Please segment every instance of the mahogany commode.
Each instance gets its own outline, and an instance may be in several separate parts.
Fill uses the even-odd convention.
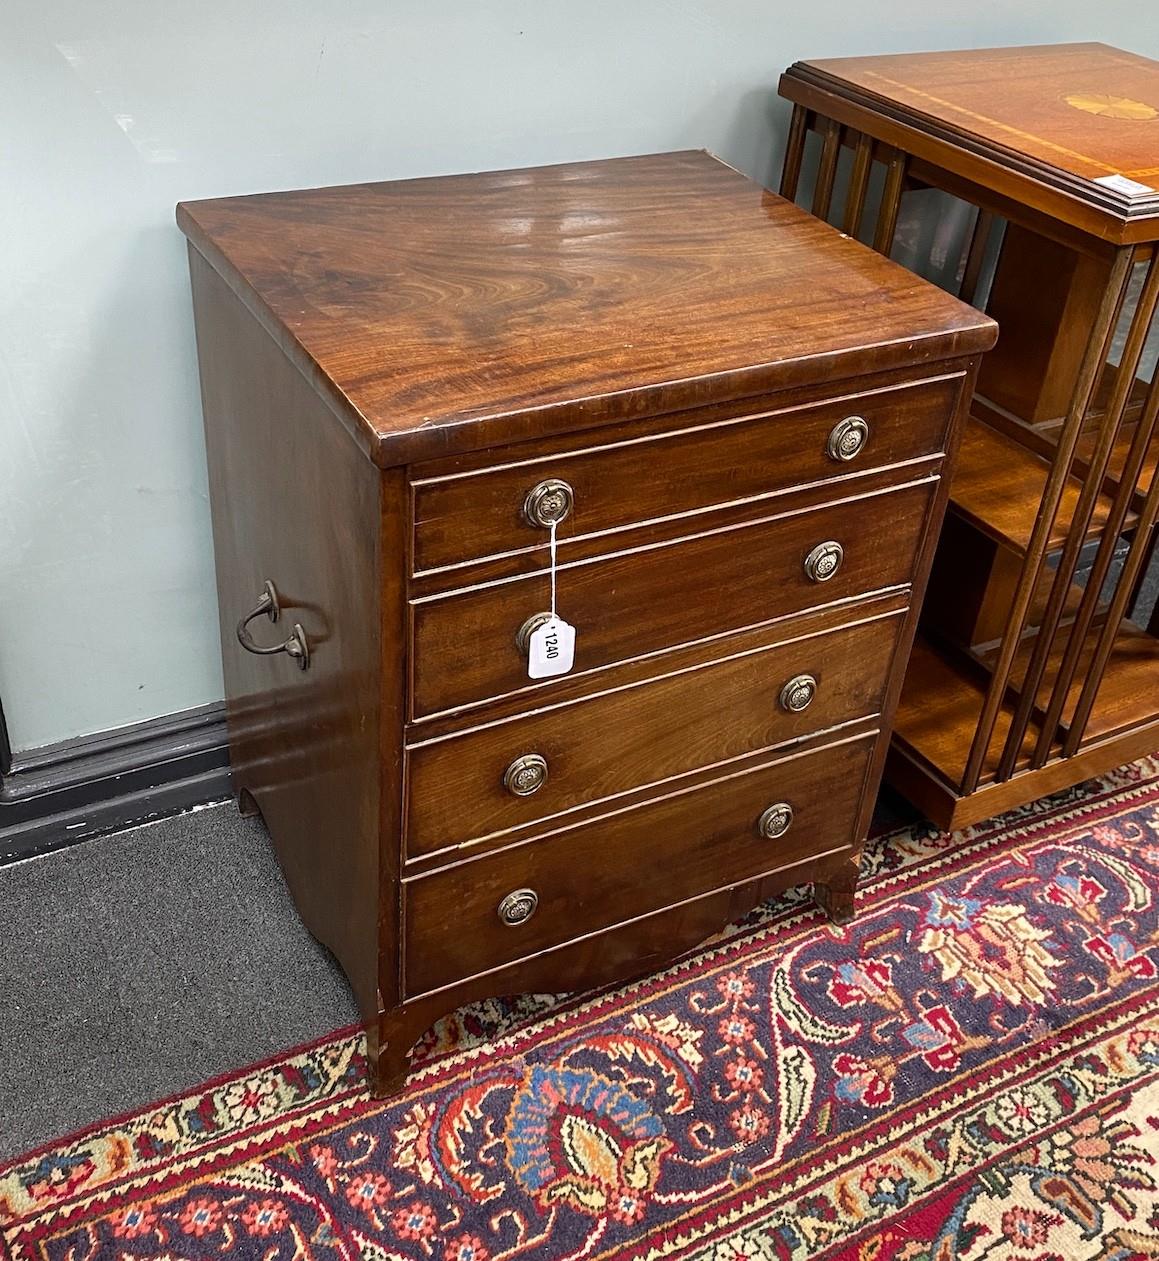
[[[690,948],[768,895],[805,882],[837,920],[851,915],[857,864],[946,495],[945,473],[981,354],[995,341],[992,321],[699,152],[225,199],[179,206],[190,254],[207,437],[233,772],[244,806],[260,808],[305,921],[347,971],[367,1024],[374,1088],[387,1092],[403,1079],[411,1045],[440,1014],[487,994],[584,989],[639,973]],[[558,533],[558,613],[578,629],[573,670],[553,679],[528,677],[526,632],[550,606],[550,524]]]

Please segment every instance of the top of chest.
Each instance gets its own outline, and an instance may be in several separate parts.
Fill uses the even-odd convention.
[[[979,157],[989,165],[970,167],[969,174],[987,187],[1014,192],[1023,200],[1036,202],[1053,193],[1043,207],[1057,218],[1075,222],[1084,209],[1108,220],[1100,233],[1113,240],[1127,224],[1136,227],[1132,239],[1153,239],[1159,232],[1159,61],[1095,42],[1066,44],[840,58],[798,62],[784,75],[780,91],[791,99],[839,116],[843,107],[858,111],[857,122],[873,134],[955,170],[957,158]]]
[[[706,153],[688,152],[500,172],[287,192],[182,203],[177,220],[190,239],[346,422],[373,461],[388,466],[697,406],[830,379],[976,353],[993,342],[993,325],[986,317],[759,187]]]

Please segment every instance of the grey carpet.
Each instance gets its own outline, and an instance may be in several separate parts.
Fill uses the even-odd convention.
[[[240,818],[230,803],[92,841],[0,870],[0,1161],[90,1123],[135,1108],[349,1024],[358,1017],[352,997],[332,957],[309,936],[295,912],[261,822]]]

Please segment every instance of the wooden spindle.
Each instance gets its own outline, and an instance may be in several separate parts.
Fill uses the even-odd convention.
[[[1151,537],[1148,557],[1138,574],[1135,587],[1132,591],[1131,599],[1132,605],[1139,596],[1139,585],[1154,564],[1159,563],[1159,537]],[[1159,638],[1159,599],[1153,605],[1146,629],[1148,635],[1154,638]],[[1159,371],[1157,371],[1155,380],[1159,380]]]
[[[1142,571],[1142,566],[1151,553],[1152,535],[1159,512],[1159,474],[1152,479],[1136,524],[1135,534],[1097,642],[1063,745],[1063,757],[1073,756],[1078,750],[1123,619],[1128,600]],[[1152,394],[1159,387],[1153,381]]]
[[[1030,715],[1034,708],[1046,665],[1053,650],[1067,596],[1073,582],[1079,556],[1089,533],[1114,443],[1118,435],[1150,320],[1159,291],[1159,271],[1152,263],[1142,295],[1138,314],[1146,318],[1134,320],[1124,350],[1122,370],[1118,375],[1107,410],[1099,427],[1087,474],[1076,502],[1036,638],[1029,657],[1012,723],[998,767],[998,779],[1008,778],[1018,757]],[[1044,725],[1038,745],[1049,749],[1054,734]]]
[[[1115,548],[1135,492],[1135,485],[1144,461],[1159,408],[1159,389],[1153,384],[1128,451],[1102,533],[1092,569],[1083,592],[1055,680],[1031,763],[1036,769],[1045,764],[1070,691],[1080,656],[1099,602],[1099,598],[1115,552]],[[1098,496],[1114,445],[1118,440],[1137,371],[1159,298],[1159,260],[1152,259],[1121,359],[1119,373],[1084,484],[1084,495],[1093,487],[1091,511]],[[1082,501],[1081,495],[1071,533],[1076,529]],[[1054,582],[1058,586],[1063,562]],[[1075,550],[1076,557],[1083,541],[1081,537]]]
[[[1014,657],[1019,648],[1033,594],[1039,582],[1046,555],[1047,543],[1054,525],[1084,419],[1090,407],[1095,384],[1113,337],[1117,310],[1130,277],[1135,254],[1134,246],[1117,250],[1096,318],[1090,333],[1068,412],[1060,432],[1055,454],[1030,539],[962,779],[960,795],[968,795],[976,789],[1009,682]]]
[[[981,208],[976,215],[959,292],[959,298],[973,306],[991,233],[996,217],[994,213]]]
[[[873,139],[865,133],[858,132],[845,207],[843,222],[843,230],[848,236],[857,237],[862,219],[872,166]]]
[[[1109,369],[1113,369],[1110,359],[1108,346],[1108,355],[1099,369],[1092,395],[1093,399],[1099,397],[1103,390],[1104,380]],[[1120,325],[1130,287],[1129,283],[1123,287],[1119,295],[1113,322],[1113,328],[1117,331]],[[1151,256],[1147,247],[1135,246],[1134,266],[1148,260]]]
[[[794,105],[791,116],[780,188],[780,195],[790,201],[794,201],[796,197],[802,165],[808,129],[808,113],[802,105]]]
[[[827,220],[831,205],[841,145],[841,127],[836,121],[827,118],[822,125],[822,151],[815,182],[812,203],[812,214],[822,220]]]
[[[886,177],[879,209],[873,247],[879,253],[888,256],[891,251],[895,235],[906,170],[907,155],[899,150],[893,150],[887,162]]]

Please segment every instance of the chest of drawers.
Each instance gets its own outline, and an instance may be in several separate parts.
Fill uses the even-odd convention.
[[[233,771],[243,807],[261,809],[303,919],[343,964],[366,1020],[375,1089],[388,1092],[404,1078],[410,1046],[440,1014],[487,994],[584,989],[636,974],[680,954],[768,895],[806,882],[836,920],[851,915],[857,867],[914,622],[946,498],[945,475],[980,354],[994,342],[992,322],[698,152],[182,204],[177,213],[189,245],[206,428]],[[572,670],[552,679],[529,678],[526,637],[550,608],[551,523],[555,522],[557,611],[578,630]]]

